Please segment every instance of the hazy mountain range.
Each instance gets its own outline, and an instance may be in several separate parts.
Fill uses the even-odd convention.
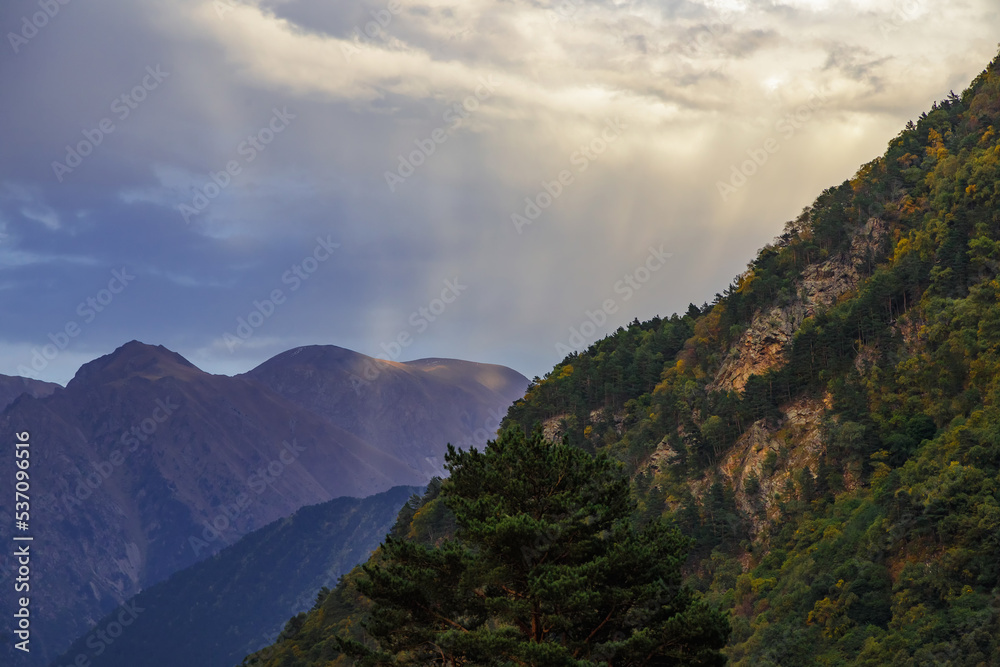
[[[363,499],[341,498],[307,507],[248,534],[233,545],[138,594],[96,623],[96,628],[78,638],[54,666],[71,665],[83,654],[93,667],[173,667],[179,665],[231,665],[240,662],[244,656],[275,639],[289,617],[310,609],[320,589],[335,586],[340,576],[365,559],[392,527],[400,508],[420,487],[398,487]],[[108,633],[122,611],[136,613],[126,632],[114,639]]]
[[[0,387],[8,396],[24,388],[0,416],[3,433],[31,433],[31,544],[34,566],[31,584],[33,621],[32,650],[28,664],[44,664],[113,608],[141,590],[235,542],[245,534],[307,506],[344,496],[365,497],[401,485],[421,485],[440,470],[445,444],[485,440],[511,402],[522,395],[529,381],[508,368],[444,359],[399,363],[381,361],[333,346],[300,348],[285,353],[236,378],[205,373],[170,350],[133,341],[83,366],[65,388],[17,378],[5,378]],[[13,497],[13,476],[0,479],[2,497]],[[14,561],[5,553],[2,574],[9,577]],[[9,542],[13,526],[4,522],[0,537]]]

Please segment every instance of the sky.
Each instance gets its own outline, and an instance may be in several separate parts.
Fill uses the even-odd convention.
[[[372,0],[9,0],[0,10],[0,312],[0,373],[66,383],[80,365],[134,339],[171,348],[211,373],[242,373],[277,353],[300,345],[331,344],[396,361],[441,356],[504,364],[530,377],[542,376],[570,350],[579,350],[633,320],[672,314],[713,299],[821,190],[845,181],[933,102],[965,88],[996,54],[1000,16],[995,0]]]

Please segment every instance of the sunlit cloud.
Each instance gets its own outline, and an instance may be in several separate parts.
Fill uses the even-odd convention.
[[[90,331],[76,354],[140,338],[188,353],[207,369],[231,373],[292,345],[329,342],[375,355],[448,275],[469,280],[469,293],[407,348],[405,357],[454,356],[509,364],[528,375],[541,374],[559,359],[555,344],[655,244],[666,244],[673,257],[648,288],[636,293],[600,336],[629,321],[683,310],[720,292],[755,253],[824,188],[842,181],[879,153],[904,124],[953,90],[962,90],[996,53],[997,9],[989,0],[877,2],[870,0],[638,0],[634,2],[438,0],[392,2],[96,0],[77,6],[0,66],[6,92],[5,152],[0,160],[0,255],[5,271],[0,305],[36,315],[0,338],[12,350],[41,344],[62,315],[53,315],[52,294],[79,292],[83,274],[127,264],[143,270],[133,294]],[[289,297],[288,305],[235,353],[219,342],[253,301],[281,287],[283,273],[307,254],[319,235],[335,236],[343,250]],[[158,63],[171,77],[108,135],[79,168],[57,181],[51,164],[110,110],[111,103]],[[718,187],[769,139],[779,147],[736,194],[723,198]],[[572,178],[526,228],[511,220],[562,176]],[[295,117],[280,134],[266,128],[276,109]],[[7,6],[0,15],[5,26],[21,21],[16,9]],[[624,127],[613,143],[601,136],[609,122]],[[15,359],[0,360],[0,373],[14,373]],[[265,145],[245,150],[253,137],[269,139]]]

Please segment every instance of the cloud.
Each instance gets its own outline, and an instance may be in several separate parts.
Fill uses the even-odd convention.
[[[333,343],[375,355],[455,275],[470,284],[467,293],[416,337],[404,356],[456,356],[508,364],[529,375],[544,373],[559,357],[554,346],[640,262],[652,243],[674,254],[669,263],[608,322],[607,329],[711,299],[814,196],[881,152],[906,121],[972,79],[995,53],[996,10],[987,0],[831,3],[819,0],[522,1],[368,0],[362,2],[191,0],[94,0],[64,6],[50,24],[0,63],[5,88],[0,165],[0,308],[19,314],[19,325],[2,330],[0,372],[13,373],[25,351],[41,345],[124,265],[137,280],[75,339],[64,360],[108,351],[133,338],[166,344],[211,370],[232,372],[296,344]],[[723,202],[716,187],[756,147],[777,135],[782,150],[734,197]],[[235,352],[219,341],[276,288],[289,299]],[[294,291],[281,278],[329,234],[342,248]],[[521,234],[512,220],[564,173],[574,178]],[[114,125],[69,174],[52,167],[95,135],[105,119]],[[21,1],[0,9],[0,24],[16,31],[33,4]],[[824,99],[787,140],[777,128],[819,95]],[[136,89],[156,67],[169,74],[145,92]],[[627,127],[613,143],[601,134],[616,119]],[[294,116],[279,133],[270,125],[276,112]],[[53,365],[41,377],[66,381],[66,367]],[[203,202],[196,215],[184,215],[180,206]]]

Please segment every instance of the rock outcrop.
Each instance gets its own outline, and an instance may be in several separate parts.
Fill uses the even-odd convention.
[[[873,257],[877,256],[888,233],[888,225],[879,218],[872,218],[855,232],[849,252],[805,267],[797,286],[796,294],[789,302],[755,314],[750,325],[725,357],[709,390],[742,392],[750,375],[760,375],[783,364],[785,349],[805,318],[812,316],[820,309],[834,305],[840,297],[856,289]]]

